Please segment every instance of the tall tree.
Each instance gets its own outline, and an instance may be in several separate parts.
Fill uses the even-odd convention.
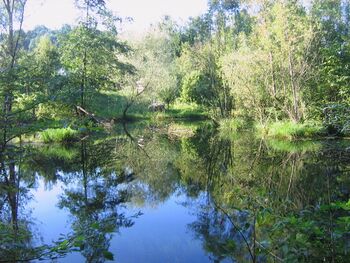
[[[61,39],[62,63],[69,80],[69,89],[71,92],[72,103],[76,105],[75,94],[80,96],[79,103],[84,109],[87,105],[87,100],[92,98],[94,92],[105,87],[114,85],[114,79],[120,69],[122,71],[122,66],[118,60],[117,55],[118,52],[127,52],[129,47],[117,40],[117,35],[115,23],[117,19],[107,8],[104,0],[81,0],[76,2],[77,7],[81,10],[81,16],[79,25],[75,28],[66,36]]]
[[[1,59],[0,66],[1,69],[0,74],[0,93],[2,108],[1,120],[2,126],[1,128],[2,132],[2,143],[6,143],[8,139],[8,130],[11,126],[11,114],[13,109],[14,95],[16,87],[16,83],[17,65],[20,47],[20,41],[23,35],[22,28],[26,3],[26,0],[2,0],[0,4],[1,27],[0,32],[0,55]]]
[[[234,92],[238,98],[242,95],[251,93],[253,96],[244,97],[241,106],[249,112],[255,111],[254,105],[258,100],[260,121],[267,121],[270,117],[281,118],[288,118],[297,122],[301,121],[306,115],[305,104],[305,94],[310,86],[310,79],[314,77],[315,63],[315,43],[317,28],[313,25],[304,8],[298,1],[289,2],[279,1],[262,1],[257,17],[257,23],[254,27],[253,34],[247,39],[242,41],[243,45],[241,51],[231,57],[234,67],[226,67],[226,79],[232,86]],[[245,90],[248,92],[239,92]]]

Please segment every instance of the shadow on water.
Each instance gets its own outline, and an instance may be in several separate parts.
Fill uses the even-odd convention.
[[[70,146],[52,145],[11,145],[3,148],[0,157],[0,262],[19,262],[59,258],[63,259],[74,253],[79,254],[82,262],[103,262],[109,260],[119,262],[137,262],[138,247],[132,247],[127,259],[117,259],[111,248],[121,235],[129,235],[124,229],[129,229],[143,223],[143,213],[152,206],[161,217],[163,209],[170,201],[180,205],[193,216],[185,224],[189,238],[194,238],[199,245],[197,255],[203,255],[200,260],[184,253],[182,262],[344,262],[349,258],[350,206],[349,198],[350,180],[350,157],[348,141],[311,141],[305,142],[259,141],[251,133],[243,133],[236,136],[221,136],[210,123],[183,125],[182,131],[192,129],[186,136],[174,136],[174,125],[171,135],[169,125],[137,125],[117,127],[115,132],[102,137],[88,138]],[[47,191],[62,185],[55,200],[57,213],[66,212],[69,231],[48,241],[37,225],[41,218],[36,218],[29,207],[40,184],[44,184]],[[161,251],[152,251],[152,262],[162,262]],[[154,225],[152,230],[159,239],[167,240],[161,233],[160,226]],[[34,209],[45,205],[45,200],[36,200],[37,205]],[[167,254],[176,254],[176,243],[172,251],[168,249]]]

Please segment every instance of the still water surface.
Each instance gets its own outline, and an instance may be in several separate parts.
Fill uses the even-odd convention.
[[[52,257],[57,262],[103,262],[108,261],[124,263],[149,262],[319,262],[346,262],[349,257],[350,165],[350,142],[346,140],[308,141],[292,142],[259,140],[247,132],[234,136],[218,132],[208,123],[157,126],[147,125],[132,125],[117,128],[109,134],[88,138],[68,146],[52,145],[12,145],[1,155],[0,202],[0,262],[39,261],[50,262]]]

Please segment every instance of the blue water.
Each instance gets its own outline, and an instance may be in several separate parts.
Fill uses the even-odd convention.
[[[211,262],[210,257],[204,252],[200,240],[197,241],[187,226],[197,219],[183,203],[187,200],[185,196],[176,192],[164,202],[153,204],[146,203],[139,207],[129,202],[125,210],[127,214],[133,215],[139,211],[142,211],[142,215],[135,219],[133,227],[127,228],[122,228],[118,233],[114,233],[111,241],[110,250],[114,255],[114,262],[123,263],[137,263],[141,262],[164,263],[168,262],[175,263],[182,263],[186,262],[199,263]],[[68,234],[70,231],[71,218],[69,214],[66,210],[58,208],[57,203],[58,197],[63,194],[64,185],[61,182],[49,187],[45,186],[44,180],[39,180],[37,188],[31,192],[33,199],[30,204],[32,212],[32,217],[36,219],[35,225],[44,243],[48,244],[56,240],[62,235]],[[58,262],[66,263],[75,262],[85,262],[85,258],[79,253],[72,253],[65,257],[58,259]]]

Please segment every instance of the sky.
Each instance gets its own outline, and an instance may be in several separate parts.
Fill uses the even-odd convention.
[[[185,22],[189,17],[193,17],[204,13],[207,8],[207,0],[107,0],[109,8],[118,15],[122,17],[133,17],[133,22],[124,24],[122,28],[126,31],[133,32],[143,32],[151,25],[161,20],[164,15],[169,15],[174,19],[180,23]],[[58,29],[64,24],[74,24],[78,15],[78,14],[74,7],[74,0],[28,0],[26,10],[26,15],[24,25],[25,30],[33,29],[37,25],[44,25],[52,29]]]

